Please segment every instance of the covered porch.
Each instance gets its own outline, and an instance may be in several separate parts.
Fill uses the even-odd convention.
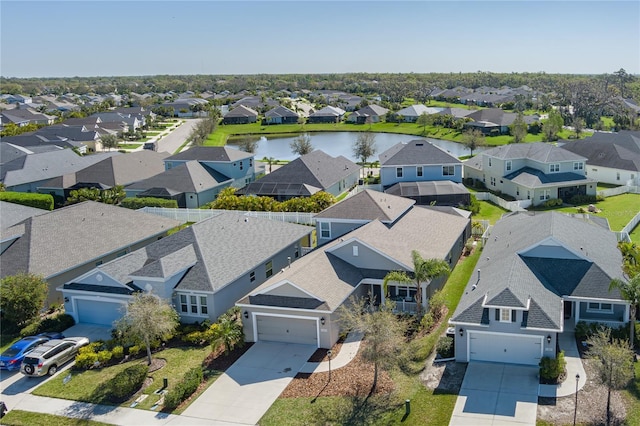
[[[580,321],[591,323],[597,322],[613,328],[626,324],[629,317],[629,313],[630,307],[628,303],[618,301],[599,299],[591,299],[563,298],[563,307],[564,331],[574,331],[576,324]]]

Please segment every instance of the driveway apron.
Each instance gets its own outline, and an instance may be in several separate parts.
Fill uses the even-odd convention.
[[[537,376],[539,367],[485,362],[469,362],[449,426],[488,425],[530,425],[535,426],[536,422],[539,380]]]
[[[193,417],[226,422],[255,425],[270,407],[315,351],[316,346],[271,342],[257,342],[184,411],[183,415]]]

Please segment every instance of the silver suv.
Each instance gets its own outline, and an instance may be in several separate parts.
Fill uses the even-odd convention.
[[[47,375],[45,374],[53,375],[57,372],[59,367],[73,358],[77,353],[80,347],[89,344],[89,340],[85,337],[70,337],[72,338],[58,339],[51,340],[37,347],[26,355],[20,367],[20,372],[29,377],[37,377]]]

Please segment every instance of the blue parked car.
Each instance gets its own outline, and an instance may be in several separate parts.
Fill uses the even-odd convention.
[[[22,339],[15,343],[0,355],[0,369],[15,370],[19,370],[22,362],[26,354],[43,343],[55,338],[63,338],[64,336],[59,333],[43,333],[36,336],[30,336]]]

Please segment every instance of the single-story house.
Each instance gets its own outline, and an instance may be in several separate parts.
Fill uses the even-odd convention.
[[[246,124],[253,123],[257,122],[258,112],[250,108],[243,105],[238,106],[226,114],[223,119],[223,124]]]
[[[416,104],[402,109],[398,111],[393,114],[399,121],[415,123],[419,117],[423,114],[429,115],[438,113],[442,108],[428,107],[422,104]]]
[[[14,225],[27,219],[34,216],[46,213],[49,211],[41,209],[14,203],[0,201],[0,229],[4,229]]]
[[[471,128],[480,130],[484,134],[506,134],[510,131],[509,126],[516,120],[518,113],[510,113],[498,108],[489,108],[474,111],[465,116],[473,121],[465,122],[465,128]],[[529,125],[539,121],[540,117],[536,115],[524,115],[523,118],[526,124]]]
[[[439,147],[423,139],[418,139],[405,143],[398,143],[379,155],[380,167],[380,176],[382,187],[387,188],[399,182],[411,182],[445,180],[456,182],[462,182],[462,162],[456,157]]]
[[[388,109],[375,104],[371,104],[357,110],[353,112],[347,117],[346,121],[350,123],[365,124],[368,120],[372,123],[382,122],[386,119],[386,115],[389,111]]]
[[[165,236],[169,230],[179,225],[178,221],[102,203],[87,201],[28,218],[1,231],[0,277],[26,272],[41,275],[48,281],[49,287],[48,303],[60,303],[63,295],[55,290],[57,286],[104,263],[144,246]]]
[[[471,196],[467,188],[460,183],[447,180],[448,181],[430,181],[408,182],[399,182],[386,189],[385,193],[407,198],[414,200],[417,205],[460,206],[465,206],[470,205]]]
[[[299,117],[299,115],[293,111],[285,107],[280,105],[266,112],[264,116],[263,124],[297,124]]]
[[[458,362],[467,362],[477,360],[533,365],[538,365],[542,357],[555,358],[558,337],[562,333],[572,333],[578,321],[597,322],[616,327],[624,325],[629,319],[629,303],[624,300],[617,289],[608,289],[613,278],[623,279],[622,256],[617,247],[617,236],[606,227],[586,219],[555,212],[538,213],[516,212],[505,216],[492,227],[481,257],[449,322],[455,329],[455,357]]]
[[[59,289],[64,295],[66,312],[74,317],[76,322],[110,325],[123,315],[122,309],[130,299],[132,294],[139,291],[149,291],[172,303],[179,315],[182,322],[190,323],[208,320],[212,322],[234,305],[236,301],[303,255],[303,249],[308,249],[313,228],[306,226],[250,217],[238,212],[220,212],[220,213],[155,242],[112,261],[93,268],[85,274],[69,278]]]
[[[336,123],[341,122],[346,111],[338,107],[332,106],[327,106],[323,108],[310,114],[307,119],[308,123]]]
[[[434,210],[427,207],[414,207],[391,225],[387,225],[376,219],[313,251],[272,276],[268,280],[235,303],[241,309],[245,339],[250,342],[271,341],[310,344],[322,348],[331,348],[341,333],[337,310],[352,296],[366,297],[371,292],[375,304],[382,302],[387,298],[382,289],[384,276],[391,271],[404,271],[411,274],[413,266],[411,251],[416,250],[425,258],[436,258],[446,260],[453,266],[459,257],[463,247],[465,234],[469,227],[469,219],[452,212],[448,213]],[[388,296],[395,300],[397,311],[415,312],[417,307],[415,299],[416,287],[391,282],[388,287]],[[422,283],[422,305],[446,282],[443,277],[428,283]]]
[[[360,166],[342,156],[332,157],[320,150],[315,150],[308,154],[303,155],[241,189],[238,193],[244,195],[267,196],[272,197],[279,201],[283,201],[292,198],[310,196],[320,191],[324,191],[333,195],[338,196],[356,184],[360,173]]]

